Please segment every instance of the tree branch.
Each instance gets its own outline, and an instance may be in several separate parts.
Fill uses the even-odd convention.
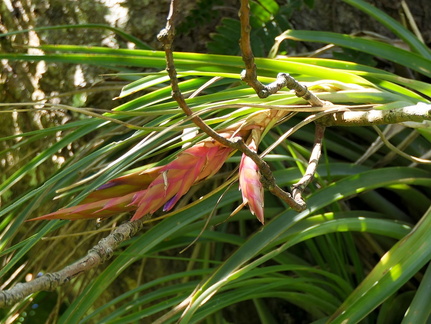
[[[401,108],[386,110],[349,111],[336,112],[336,113],[324,116],[317,122],[325,127],[336,126],[364,126],[383,125],[401,123],[412,123],[407,126],[415,126],[412,122],[417,123],[421,123],[428,120],[431,120],[431,104],[419,103],[418,104]]]
[[[268,92],[263,84],[257,80],[257,70],[256,65],[254,61],[254,56],[251,48],[250,37],[251,27],[249,22],[250,12],[249,0],[241,0],[241,4],[239,12],[239,16],[241,25],[241,31],[240,46],[243,60],[245,64],[246,69],[241,73],[241,79],[254,89],[260,98],[265,98],[269,96]]]
[[[248,0],[241,0],[241,5],[239,13],[241,28],[240,46],[245,67],[241,74],[241,79],[254,89],[257,94],[260,98],[266,98],[272,94],[276,93],[280,90],[285,87],[295,91],[296,96],[301,97],[309,102],[312,107],[332,106],[332,103],[323,101],[309,91],[307,87],[299,83],[287,73],[278,73],[276,81],[265,86],[261,82],[257,80],[257,69],[251,47],[250,37],[251,27],[249,22],[250,8]],[[275,181],[268,165],[264,164],[242,150],[247,155],[251,157],[258,166],[260,171],[263,176],[263,185],[270,190],[273,194],[287,202],[294,210],[301,211],[305,209],[306,205],[302,198],[302,192],[312,179],[316,169],[320,155],[321,144],[323,137],[325,126],[316,125],[316,140],[308,168],[306,173],[300,181],[294,186],[292,195],[284,191],[278,187],[274,187]],[[243,145],[245,150],[249,149]]]
[[[31,281],[24,283],[19,283],[7,290],[0,291],[0,307],[12,305],[17,302],[34,293],[41,291],[48,291],[53,290],[59,286],[68,282],[80,274],[93,268],[98,266],[111,258],[115,249],[123,242],[130,239],[139,231],[143,228],[144,219],[125,223],[119,226],[110,234],[106,237],[100,240],[97,245],[90,249],[86,256],[57,272],[52,273],[48,273]]]

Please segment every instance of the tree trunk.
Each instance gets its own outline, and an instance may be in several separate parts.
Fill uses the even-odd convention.
[[[329,31],[348,34],[366,31],[371,31],[394,39],[394,35],[385,27],[359,10],[340,0],[316,0],[312,9],[305,8],[292,17],[292,23],[296,29],[305,29],[312,30]],[[431,44],[431,26],[429,22],[431,18],[431,3],[427,0],[406,0],[405,2],[412,15],[417,26],[422,35],[426,44]],[[411,29],[405,11],[402,6],[402,0],[372,0],[367,2],[375,6],[406,26]]]

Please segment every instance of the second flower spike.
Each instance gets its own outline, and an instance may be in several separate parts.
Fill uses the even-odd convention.
[[[252,214],[254,214],[261,223],[264,224],[264,197],[263,186],[260,180],[261,175],[257,165],[251,158],[243,154],[241,160],[239,168],[239,184],[242,195],[244,205],[248,204]],[[260,140],[261,132],[260,128],[253,128],[247,144],[251,151],[257,152],[257,147]]]

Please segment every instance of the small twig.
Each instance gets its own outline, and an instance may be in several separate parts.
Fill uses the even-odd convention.
[[[263,87],[263,88],[258,95],[261,98],[265,98],[272,94],[276,93],[283,88],[286,87],[291,90],[295,91],[296,96],[300,97],[308,101],[312,107],[322,107],[326,105],[331,105],[331,103],[321,100],[310,91],[308,90],[307,86],[303,85],[298,82],[291,76],[287,73],[278,73],[276,81],[275,81]]]
[[[327,102],[321,100],[311,92],[310,92],[306,86],[299,83],[292,77],[287,73],[279,73],[275,82],[277,85],[277,87],[281,87],[285,86],[290,89],[295,91],[296,96],[300,97],[306,100],[313,106],[318,107],[322,107],[326,105],[331,105],[331,103]],[[268,91],[272,93],[272,84],[267,85]]]
[[[125,223],[119,226],[110,234],[106,237],[100,240],[97,245],[90,249],[86,256],[57,272],[52,273],[48,273],[31,281],[24,283],[19,283],[7,290],[0,291],[0,308],[11,305],[34,293],[41,291],[49,291],[68,282],[80,274],[90,269],[98,266],[112,257],[114,250],[123,242],[133,237],[136,233],[142,229],[144,222],[144,218],[136,221]]]
[[[212,138],[223,145],[240,151],[251,158],[256,164],[265,180],[263,185],[271,192],[285,201],[289,206],[298,211],[302,211],[306,206],[301,202],[295,202],[289,193],[283,191],[276,183],[271,170],[268,165],[259,155],[248,148],[241,139],[235,138],[231,141],[217,133],[204,122],[199,116],[195,115],[186,102],[180,90],[173,56],[172,45],[174,39],[175,31],[174,23],[177,12],[177,0],[171,0],[170,11],[167,20],[166,26],[157,36],[159,40],[164,46],[167,64],[167,71],[171,81],[172,95],[186,115],[191,117],[192,121],[205,133]]]
[[[297,201],[302,200],[302,194],[305,189],[312,180],[316,171],[321,154],[322,148],[322,143],[324,135],[325,127],[316,123],[315,136],[315,140],[314,144],[308,164],[306,171],[302,178],[298,182],[292,186],[292,197]]]
[[[379,135],[370,145],[360,158],[355,161],[355,164],[362,164],[370,157],[378,151],[384,144],[384,142],[380,139]],[[387,139],[391,138],[403,130],[405,127],[399,124],[390,124],[392,125],[387,125],[384,130],[384,134]]]

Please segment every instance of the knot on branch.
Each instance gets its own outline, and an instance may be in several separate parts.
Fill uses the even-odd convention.
[[[175,30],[170,27],[166,27],[161,30],[157,36],[157,39],[162,43],[165,48],[166,49],[170,49],[172,45],[173,40],[175,36]]]
[[[111,235],[105,238],[101,239],[98,243],[98,244],[93,247],[88,251],[88,255],[93,257],[90,259],[99,259],[97,260],[92,260],[93,262],[98,263],[103,263],[112,257],[114,250],[118,244],[116,239],[111,240],[108,238],[112,238],[112,233]],[[84,261],[87,262],[91,260],[89,259]],[[113,245],[111,241],[115,242],[114,243]]]
[[[246,82],[249,86],[253,88],[260,98],[264,98],[268,97],[271,93],[268,92],[266,88],[261,82],[257,80],[257,76],[256,67],[253,63],[253,68],[251,69],[246,69],[241,72],[240,76],[242,81]]]

